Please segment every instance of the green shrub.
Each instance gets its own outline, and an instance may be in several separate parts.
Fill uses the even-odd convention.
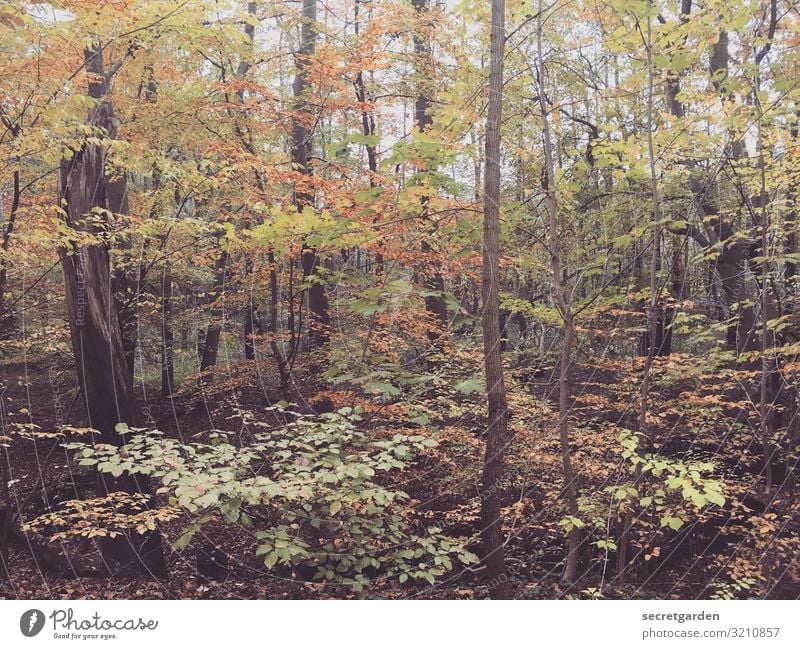
[[[250,431],[247,443],[233,443],[239,436],[218,430],[208,434],[209,442],[184,444],[157,431],[130,430],[131,436],[125,446],[70,444],[79,463],[118,477],[124,473],[147,475],[161,483],[156,493],[167,495],[171,504],[189,513],[193,521],[174,544],[175,549],[184,549],[203,526],[215,519],[251,527],[260,542],[257,552],[268,569],[283,564],[319,580],[348,585],[360,593],[372,579],[422,580],[430,583],[454,568],[454,561],[470,564],[478,559],[464,548],[460,539],[447,538],[439,529],[415,525],[407,493],[382,485],[381,476],[406,468],[418,453],[437,444],[425,436],[396,434],[388,439],[374,439],[355,426],[360,414],[349,408],[313,417],[275,407],[292,422],[275,428],[246,412],[239,413]]]

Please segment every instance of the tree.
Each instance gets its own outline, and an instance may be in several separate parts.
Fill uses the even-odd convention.
[[[487,110],[485,159],[482,294],[483,310],[482,321],[484,360],[488,400],[488,420],[481,492],[481,523],[484,560],[487,567],[486,576],[494,598],[503,598],[509,595],[508,580],[505,570],[503,524],[501,509],[501,496],[504,454],[509,443],[507,424],[508,414],[502,362],[499,303],[500,271],[500,172],[503,69],[505,42],[505,0],[492,0],[491,13],[489,81],[489,97]]]
[[[431,109],[432,56],[431,46],[428,38],[423,31],[426,27],[425,22],[430,19],[429,0],[411,0],[418,22],[413,38],[418,91],[414,111],[416,128],[422,135],[433,125]],[[433,344],[440,338],[448,322],[447,311],[444,299],[444,280],[437,263],[426,260],[426,267],[423,271],[423,285],[426,291],[425,306],[433,324],[427,333],[429,339]],[[431,227],[427,236],[422,240],[422,252],[429,256],[434,252],[430,242],[436,227]],[[424,195],[421,199],[422,219],[426,224],[431,220],[428,209],[429,199]]]
[[[111,277],[108,250],[102,238],[103,226],[109,199],[106,165],[110,141],[116,134],[113,105],[109,96],[110,75],[104,69],[102,47],[97,44],[84,50],[85,68],[91,76],[88,95],[98,103],[87,115],[87,126],[98,135],[97,141],[87,138],[62,159],[60,170],[60,208],[66,225],[89,242],[63,245],[59,251],[64,276],[67,312],[79,386],[88,413],[89,425],[99,431],[102,442],[117,445],[122,444],[124,427],[139,425],[140,415],[133,392],[132,377],[126,358],[121,329],[111,292]],[[106,545],[107,557],[117,564],[117,570],[163,575],[165,568],[159,536],[151,532],[138,542],[133,534]],[[133,477],[114,479],[98,473],[97,488],[102,495],[121,490],[131,492],[146,491],[147,485]]]
[[[558,221],[559,214],[554,157],[550,124],[550,110],[545,82],[546,75],[543,44],[543,6],[539,2],[536,33],[538,97],[542,126],[542,137],[544,152],[543,188],[546,198],[548,222],[548,237],[549,263],[553,286],[553,296],[564,324],[564,335],[561,347],[558,384],[559,388],[559,420],[558,429],[565,486],[564,491],[569,515],[567,556],[563,576],[563,582],[572,583],[576,577],[581,534],[578,519],[579,515],[577,481],[571,458],[569,429],[570,395],[570,375],[572,363],[572,348],[575,338],[574,314],[568,292],[564,285],[560,251],[560,235]]]
[[[317,31],[316,24],[317,0],[303,0],[302,4],[300,44],[295,55],[296,63],[296,72],[293,85],[294,109],[291,156],[293,166],[300,176],[295,183],[294,200],[297,211],[301,214],[307,209],[315,210],[313,183],[311,179],[313,172],[310,162],[313,145],[313,122],[314,118],[307,95],[310,91],[308,72],[315,49]],[[304,278],[308,285],[307,290],[308,309],[310,317],[308,327],[310,344],[318,347],[329,340],[330,317],[328,300],[323,279],[320,272],[321,268],[320,258],[313,248],[306,248],[304,243],[301,258]]]
[[[644,364],[639,397],[638,430],[646,441],[646,448],[652,447],[653,441],[649,436],[648,416],[650,409],[650,390],[652,379],[653,362],[659,352],[663,338],[658,336],[659,327],[665,326],[663,312],[660,308],[660,292],[659,275],[661,260],[662,219],[661,212],[661,202],[656,164],[657,159],[653,134],[656,127],[654,111],[654,71],[653,56],[654,44],[652,34],[652,3],[648,0],[646,11],[646,30],[644,38],[644,46],[646,50],[647,72],[646,129],[647,155],[650,179],[652,241],[650,245],[649,294],[648,322],[649,330],[647,351]],[[618,549],[617,585],[624,585],[630,530],[634,520],[633,512],[629,512],[626,516]],[[638,466],[634,489],[638,486],[642,476]]]

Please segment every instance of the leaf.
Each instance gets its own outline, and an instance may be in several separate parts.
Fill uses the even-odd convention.
[[[377,381],[369,381],[364,386],[364,390],[369,393],[376,394],[384,394],[390,396],[397,396],[402,392],[396,387],[388,383]]]
[[[458,383],[454,386],[455,390],[463,394],[468,394],[485,391],[485,382],[483,378],[477,377],[465,380]]]
[[[726,501],[724,497],[721,493],[714,491],[708,491],[705,493],[705,497],[709,502],[719,506],[719,507],[723,507]]]
[[[189,544],[194,536],[194,530],[189,530],[179,537],[172,545],[174,550],[182,550],[186,548]]]

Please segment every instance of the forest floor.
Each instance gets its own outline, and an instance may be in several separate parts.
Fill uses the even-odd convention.
[[[714,464],[711,473],[725,485],[725,506],[684,511],[685,524],[675,531],[648,514],[637,521],[631,541],[632,566],[622,589],[614,587],[616,548],[602,542],[617,538],[622,518],[613,507],[613,492],[632,481],[633,474],[617,436],[636,421],[642,358],[609,359],[577,365],[572,382],[574,401],[570,416],[571,449],[587,521],[579,582],[571,591],[559,583],[564,554],[561,452],[557,430],[557,368],[545,358],[528,362],[507,353],[510,424],[514,437],[506,458],[507,471],[500,488],[506,524],[508,573],[514,598],[555,599],[565,597],[677,598],[746,597],[799,598],[800,513],[792,498],[776,497],[766,514],[759,499],[763,482],[760,443],[753,398],[756,377],[746,370],[703,369],[696,358],[678,353],[655,362],[651,423],[654,454],[674,462]],[[479,484],[486,414],[481,389],[461,391],[448,386],[480,372],[480,355],[473,349],[454,349],[437,388],[413,399],[393,402],[344,391],[320,390],[316,382],[299,374],[293,400],[307,412],[326,399],[336,407],[358,403],[365,411],[363,427],[375,436],[401,431],[430,436],[439,443],[398,477],[419,517],[452,536],[469,539],[470,549],[478,552]],[[10,548],[11,581],[0,586],[0,598],[207,598],[211,599],[334,598],[355,596],[349,589],[294,579],[290,573],[267,571],[254,555],[252,533],[242,527],[208,528],[204,539],[226,550],[231,574],[222,582],[204,580],[196,570],[197,543],[167,554],[169,577],[163,580],[53,576],[16,545]],[[208,429],[235,429],[240,407],[259,414],[279,398],[267,363],[239,362],[218,371],[213,384],[198,388],[197,381],[186,381],[172,400],[141,394],[144,413],[166,435],[185,438]],[[44,356],[37,360],[3,366],[7,423],[32,423],[51,431],[66,417],[73,427],[85,426],[84,411],[76,397],[69,367]],[[57,441],[16,442],[11,448],[12,490],[23,503],[23,512],[32,513],[44,495],[74,490],[74,463]],[[480,568],[456,569],[433,585],[376,581],[366,595],[383,598],[486,598]],[[163,524],[166,547],[180,534],[181,520]],[[424,426],[409,422],[410,409],[428,419]],[[778,481],[797,467],[774,466]]]

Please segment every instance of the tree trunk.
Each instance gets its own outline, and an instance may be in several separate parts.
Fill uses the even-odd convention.
[[[644,365],[640,389],[638,427],[639,431],[643,436],[645,450],[652,448],[652,439],[648,423],[648,414],[650,406],[650,390],[654,360],[659,351],[663,338],[664,315],[659,303],[659,274],[661,262],[661,207],[653,133],[655,129],[654,110],[654,81],[652,19],[648,12],[646,25],[647,73],[647,146],[651,192],[651,220],[653,231],[649,277],[650,300],[649,307],[649,345]],[[617,586],[623,587],[628,565],[627,555],[632,527],[635,521],[634,511],[629,511],[625,517],[622,534],[618,545]],[[636,464],[634,486],[639,491],[643,477],[640,465]]]
[[[141,417],[134,396],[132,378],[127,364],[121,330],[111,290],[111,276],[108,251],[103,242],[81,246],[74,244],[59,249],[65,284],[66,307],[79,386],[84,399],[90,427],[97,429],[103,442],[118,445],[125,441],[116,429],[118,422],[136,426]],[[105,174],[108,144],[86,140],[69,158],[62,159],[59,176],[59,205],[63,207],[66,225],[75,230],[101,237],[101,232],[94,223],[94,208],[108,209],[107,183]],[[142,536],[131,534],[104,543],[103,551],[107,561],[123,572],[162,575],[166,572],[159,533]],[[112,105],[107,98],[108,81],[103,68],[102,49],[85,49],[86,70],[92,75],[88,94],[99,102],[86,118],[89,125],[103,129],[112,139],[116,134]],[[98,473],[97,489],[100,496],[114,491],[147,492],[146,483],[130,475],[115,479]]]
[[[256,347],[254,335],[263,333],[261,323],[255,303],[253,295],[252,276],[252,261],[247,259],[245,265],[245,276],[250,279],[251,283],[247,300],[247,304],[243,316],[244,356],[245,360],[255,360],[256,356]]]
[[[483,311],[482,321],[484,357],[488,402],[488,423],[481,493],[481,524],[484,561],[487,569],[486,574],[493,598],[506,598],[509,593],[508,579],[505,570],[504,543],[502,526],[501,499],[504,454],[509,443],[507,427],[508,414],[502,364],[499,307],[500,270],[499,266],[500,244],[500,162],[503,68],[505,33],[505,0],[492,0],[491,54],[486,132],[486,168],[484,193],[483,264],[482,289]]]
[[[373,114],[366,109],[367,99],[367,94],[362,71],[358,70],[354,84],[357,101],[361,104],[361,112],[362,134],[367,138],[373,138],[376,133],[376,126]],[[369,174],[369,184],[371,189],[376,186],[376,179],[378,172],[378,160],[377,147],[371,140],[367,140],[365,144]],[[375,256],[375,274],[379,279],[383,276],[385,268],[384,251],[384,242],[379,230],[375,230],[378,238]],[[355,0],[354,13],[354,31],[357,38],[360,33],[359,13],[362,0]],[[373,222],[379,221],[377,215]]]
[[[216,364],[224,314],[223,306],[221,301],[223,297],[228,257],[228,252],[224,250],[215,262],[214,271],[214,283],[212,292],[209,297],[210,311],[210,322],[205,334],[205,338],[202,348],[200,369],[201,373],[208,369]]]
[[[168,264],[165,264],[162,280],[161,303],[161,315],[162,319],[161,326],[162,339],[161,360],[161,397],[166,398],[172,396],[174,387],[174,351],[172,321],[172,297],[173,289],[170,269]]]
[[[259,330],[257,309],[253,299],[252,287],[251,289],[243,319],[244,356],[246,360],[255,360],[255,344],[253,338],[254,331]],[[255,150],[248,125],[241,125],[237,118],[236,122],[236,131],[246,150],[252,154]],[[240,61],[237,68],[237,77],[242,80],[251,68],[251,64],[248,58],[243,57]],[[255,26],[248,21],[244,27],[244,32],[252,48],[255,41]],[[245,277],[251,280],[253,271],[253,262],[249,257],[245,262]],[[260,170],[255,169],[256,183],[260,191],[265,190]],[[256,2],[248,2],[247,11],[249,16],[255,16],[257,9]],[[240,88],[236,94],[240,104],[245,104],[245,88]]]
[[[141,277],[138,272],[132,273],[132,259],[125,260],[124,257],[130,254],[131,246],[130,236],[126,234],[119,245],[123,259],[112,269],[112,288],[115,306],[120,327],[125,358],[129,373],[133,377],[135,366],[135,357],[138,340],[138,310],[141,287],[140,282]],[[129,211],[127,184],[127,178],[124,171],[121,176],[106,180],[106,200],[109,212],[120,215],[127,215]]]
[[[575,336],[574,318],[568,292],[564,286],[559,248],[558,205],[555,183],[555,166],[548,108],[545,89],[545,68],[543,59],[542,26],[542,4],[540,0],[537,31],[537,45],[539,97],[542,124],[545,161],[543,180],[547,201],[548,223],[548,243],[554,299],[564,323],[564,338],[562,347],[559,377],[559,440],[565,485],[564,492],[569,516],[578,518],[579,510],[578,501],[577,476],[572,466],[568,417],[570,406],[570,375],[572,360],[571,350]],[[580,527],[572,523],[568,533],[568,545],[562,581],[567,584],[574,583],[577,574],[578,556],[581,539]]]
[[[279,307],[280,299],[275,254],[271,249],[268,253],[270,298],[269,309],[269,316],[267,328],[271,352],[277,363],[280,379],[282,393],[287,394],[289,379],[288,359],[293,356],[293,349],[285,353],[285,345],[279,330]],[[293,308],[290,303],[289,308]]]
[[[5,299],[8,284],[7,275],[7,265],[5,254],[7,254],[14,229],[21,198],[20,175],[18,169],[12,173],[13,184],[10,211],[7,220],[0,218],[0,226],[2,226],[2,254],[0,254],[0,339],[6,339],[10,337],[13,331],[14,319],[12,315],[6,312]],[[0,217],[2,214],[2,196],[0,196]]]
[[[424,132],[429,129],[433,122],[430,112],[431,104],[429,93],[432,80],[432,53],[429,40],[421,34],[419,29],[415,29],[413,37],[418,90],[415,106],[415,123],[418,130]],[[444,295],[444,280],[438,265],[433,268],[426,267],[422,274],[424,287],[427,294],[424,299],[426,311],[434,324],[426,333],[432,344],[439,341],[448,324],[448,318]],[[429,239],[435,235],[435,228],[430,227],[428,211],[428,199],[424,196],[421,201],[423,223],[429,224],[423,237],[422,250],[426,257],[426,265],[434,251]],[[424,21],[429,11],[429,0],[411,0],[419,22]]]
[[[308,89],[308,74],[309,60],[315,53],[317,32],[315,24],[317,7],[316,0],[303,0],[302,11],[301,43],[296,55],[296,73],[293,84],[294,109],[295,115],[293,120],[291,157],[294,168],[306,177],[295,189],[294,200],[297,211],[302,214],[306,207],[314,208],[314,194],[311,184],[312,169],[309,162],[312,151],[312,135],[308,124],[314,119],[306,97]],[[315,249],[307,248],[304,243],[301,258],[304,279],[310,284],[306,290],[309,310],[308,341],[310,347],[320,347],[328,341],[330,325],[329,306],[324,284],[318,274],[320,266],[320,259]]]

